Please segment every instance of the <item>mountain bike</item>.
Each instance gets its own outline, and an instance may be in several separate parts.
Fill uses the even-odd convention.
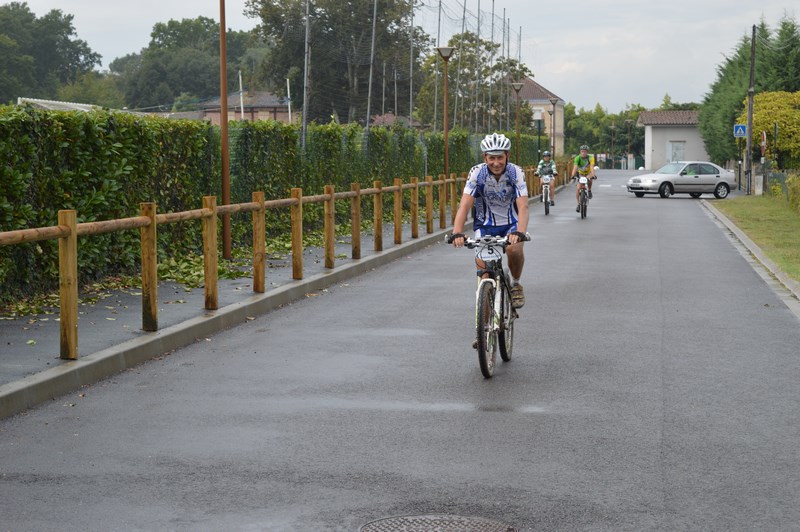
[[[587,211],[589,199],[588,194],[588,188],[589,176],[580,176],[577,177],[579,189],[579,201],[578,203],[581,219],[585,219],[587,216]]]
[[[555,174],[546,174],[540,177],[542,182],[542,195],[541,193],[543,204],[544,202],[545,215],[549,215],[550,210],[551,196],[550,183],[555,179]]]
[[[507,236],[484,236],[478,239],[465,238],[465,248],[477,249],[476,256],[485,263],[484,275],[481,279],[476,292],[476,329],[477,339],[476,344],[481,372],[486,379],[491,378],[495,369],[498,346],[502,360],[506,362],[511,360],[513,348],[514,320],[519,316],[511,304],[511,278],[502,261],[502,256],[509,243]],[[452,243],[454,235],[446,235],[445,242]],[[523,241],[530,241],[530,235],[526,233]]]

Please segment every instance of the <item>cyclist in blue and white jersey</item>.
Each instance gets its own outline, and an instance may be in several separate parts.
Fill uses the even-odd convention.
[[[474,217],[473,228],[476,239],[484,235],[501,236],[508,236],[510,244],[506,249],[511,277],[512,307],[521,308],[525,301],[523,287],[519,282],[524,264],[523,244],[528,223],[528,193],[524,172],[521,167],[510,162],[508,157],[511,146],[510,140],[502,134],[493,133],[482,139],[481,146],[484,163],[475,166],[470,170],[453,226],[453,236],[462,235],[453,240],[454,247],[464,246],[463,232],[468,213],[474,208]],[[476,257],[479,275],[482,275],[485,264]]]

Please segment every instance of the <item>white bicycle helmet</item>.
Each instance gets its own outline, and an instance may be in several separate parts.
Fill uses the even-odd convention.
[[[481,142],[481,149],[484,154],[499,155],[510,151],[511,147],[511,142],[504,134],[493,133],[486,136]]]

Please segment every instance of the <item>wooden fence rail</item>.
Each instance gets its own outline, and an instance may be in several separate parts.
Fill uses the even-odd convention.
[[[304,196],[300,188],[292,189],[290,198],[265,201],[263,192],[253,192],[251,202],[217,206],[214,196],[203,197],[202,208],[179,212],[158,214],[154,203],[141,203],[139,216],[105,221],[77,223],[77,213],[73,210],[59,210],[57,226],[0,232],[0,246],[59,239],[60,358],[73,360],[78,358],[78,291],[77,238],[133,229],[140,230],[142,302],[142,330],[158,331],[157,264],[157,226],[200,219],[202,225],[204,266],[205,309],[212,310],[218,309],[218,262],[217,221],[220,215],[252,212],[253,250],[253,292],[265,292],[266,244],[265,213],[267,209],[290,208],[291,225],[292,279],[303,279],[303,204],[324,203],[323,223],[324,267],[331,269],[335,267],[335,200],[350,200],[351,222],[351,259],[361,259],[361,201],[364,196],[373,196],[373,249],[377,252],[383,251],[383,208],[384,194],[393,194],[394,244],[402,244],[404,191],[410,191],[410,221],[412,238],[419,237],[420,188],[424,188],[425,231],[432,234],[434,223],[434,190],[438,198],[440,230],[447,226],[447,207],[449,198],[451,224],[455,217],[459,198],[457,185],[466,181],[466,173],[459,177],[454,174],[447,178],[442,174],[437,181],[428,175],[423,182],[414,176],[408,184],[397,178],[392,186],[383,186],[381,181],[374,181],[372,188],[362,189],[358,183],[352,183],[349,191],[335,192],[333,185],[325,185],[323,194]],[[539,195],[539,185],[532,167],[524,170],[530,196]],[[559,182],[567,183],[566,171],[560,173]]]
[[[155,203],[141,203],[139,216],[113,220],[78,223],[75,210],[59,210],[57,226],[0,232],[0,246],[13,245],[46,240],[59,240],[60,358],[73,360],[78,358],[78,291],[77,238],[133,229],[140,230],[142,302],[142,330],[158,331],[157,227],[162,224],[199,220],[202,224],[204,268],[205,309],[212,310],[218,309],[218,269],[217,221],[220,215],[252,212],[253,248],[253,292],[265,292],[266,252],[265,210],[270,209],[291,208],[292,279],[303,279],[303,204],[323,202],[324,267],[332,269],[335,265],[335,200],[350,200],[352,230],[351,255],[353,259],[361,259],[361,198],[374,195],[374,250],[383,250],[383,194],[393,193],[394,243],[402,244],[403,204],[405,191],[410,191],[412,238],[418,238],[419,188],[425,187],[426,232],[433,233],[434,187],[438,186],[441,222],[441,228],[445,227],[444,215],[447,199],[444,194],[446,184],[466,181],[464,176],[458,178],[453,173],[449,179],[434,181],[430,175],[422,183],[415,177],[407,184],[396,178],[393,186],[383,187],[381,181],[375,181],[373,188],[361,189],[359,183],[353,183],[349,191],[335,192],[333,185],[325,185],[324,194],[304,196],[300,188],[292,189],[290,198],[265,201],[263,192],[254,192],[250,202],[218,206],[214,196],[204,197],[202,208],[172,213],[157,213]]]

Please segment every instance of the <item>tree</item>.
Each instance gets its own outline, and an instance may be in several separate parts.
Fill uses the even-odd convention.
[[[344,120],[365,122],[366,115],[372,36],[373,0],[316,0],[310,3],[310,60],[308,116],[312,120],[328,121],[331,116],[338,116]],[[250,15],[260,18],[261,23],[256,30],[261,38],[272,46],[263,66],[264,81],[273,92],[282,93],[286,78],[290,78],[293,100],[302,106],[304,61],[305,57],[305,14],[306,0],[247,0],[246,9]],[[413,61],[413,71],[417,77],[419,49],[429,46],[429,40],[419,28],[410,29],[407,20],[410,14],[409,2],[399,0],[383,0],[377,4],[376,31],[376,53],[373,74],[373,89],[386,82],[390,87],[399,86],[395,96],[400,102],[409,100],[409,90],[413,84],[409,60]],[[414,58],[409,57],[410,44],[414,41]],[[383,64],[388,66],[387,79],[383,79]],[[295,71],[302,75],[290,76]]]
[[[110,66],[111,72],[117,77],[127,105],[132,108],[168,110],[173,108],[178,97],[182,95],[181,107],[189,100],[198,101],[211,98],[219,94],[219,26],[214,20],[204,17],[154,24],[149,45],[138,54],[131,54],[113,61]],[[252,36],[249,32],[228,31],[226,35],[227,65],[227,81],[229,90],[234,86],[237,80],[237,71],[247,51]]]
[[[761,132],[765,132],[767,136],[769,152],[772,158],[776,158],[782,161],[784,167],[795,167],[800,161],[800,91],[791,93],[783,91],[779,92],[763,92],[755,95],[754,100],[753,128],[755,149],[760,150],[760,137]],[[746,110],[736,118],[739,123],[746,123]],[[774,135],[776,125],[778,129],[778,140]],[[777,145],[778,153],[774,150]]]
[[[448,118],[451,123],[471,130],[484,131],[491,125],[495,129],[513,130],[515,126],[516,96],[509,83],[532,76],[530,68],[514,59],[501,57],[492,59],[501,45],[482,39],[471,32],[451,36],[447,45],[455,48],[448,65]],[[432,125],[436,113],[437,129],[442,129],[443,113],[441,109],[443,102],[443,62],[435,50],[425,58],[421,69],[425,77],[417,99],[417,117],[424,125]],[[532,125],[533,110],[524,101],[520,101],[520,132],[536,133]]]
[[[19,54],[19,45],[6,35],[0,34],[0,105],[6,103],[13,103],[14,96],[19,96],[35,85],[34,74],[34,60],[32,56]]]
[[[669,94],[665,93],[664,97],[661,104],[657,110],[664,111],[687,110],[698,110],[701,104],[692,102],[686,103],[679,103],[673,102]]]
[[[638,104],[629,105],[625,110],[617,114],[610,114],[598,104],[592,111],[581,109],[576,111],[574,104],[567,104],[564,109],[566,132],[565,153],[578,154],[580,145],[587,144],[593,153],[610,153],[613,142],[615,156],[621,155],[625,153],[630,142],[631,153],[642,156],[644,150],[644,131],[635,125],[640,113],[646,109]],[[670,106],[682,107],[689,104],[674,104],[664,96]],[[628,139],[628,125],[625,120],[630,120],[630,139]],[[615,127],[611,128],[612,123]]]
[[[75,81],[59,88],[57,94],[58,100],[80,103],[91,104],[114,109],[121,109],[125,104],[123,93],[116,87],[116,80],[112,75],[95,72],[88,72]]]
[[[705,143],[706,150],[712,160],[720,162],[741,158],[742,154],[732,134],[734,124],[746,106],[749,83],[751,40],[750,35],[742,37],[734,51],[717,69],[717,78],[703,101],[700,111],[699,128]],[[783,91],[794,92],[800,90],[800,34],[793,18],[785,17],[780,22],[777,35],[773,36],[763,19],[756,29],[755,84],[756,93],[767,91]],[[754,142],[754,156],[759,148]]]
[[[54,99],[60,85],[74,82],[100,64],[100,56],[92,51],[85,41],[74,38],[75,30],[72,24],[73,17],[55,8],[39,19],[29,9],[27,3],[11,2],[0,7],[0,48],[4,56],[0,63],[0,68],[4,68],[4,81],[0,82],[0,87],[6,92],[0,92],[0,101],[8,101],[20,96],[29,96]]]

